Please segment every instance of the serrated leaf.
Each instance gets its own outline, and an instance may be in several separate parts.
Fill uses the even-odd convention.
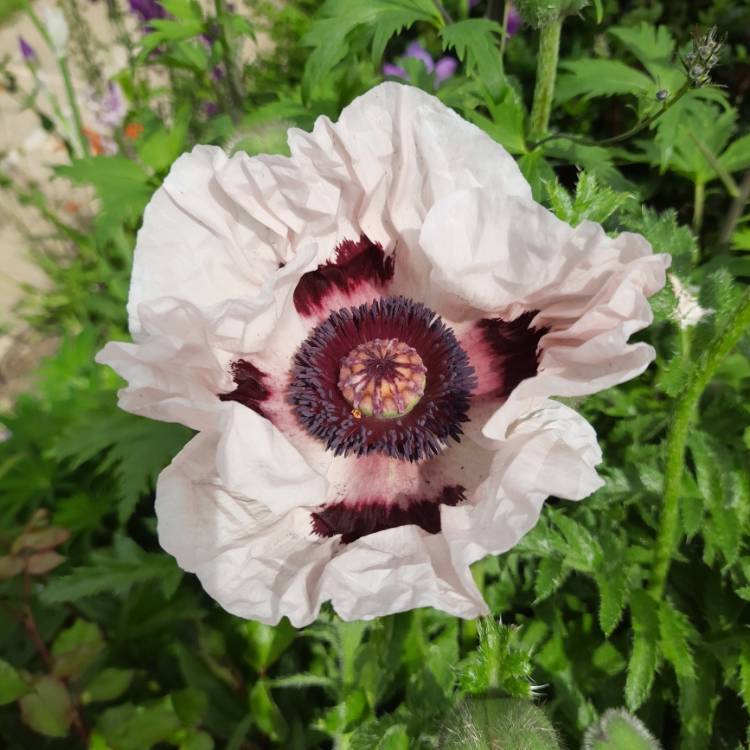
[[[556,591],[566,579],[568,572],[564,567],[562,558],[557,556],[548,556],[542,558],[535,572],[535,578],[534,585],[536,601],[537,603],[542,601]]]
[[[455,49],[457,56],[465,63],[468,74],[476,73],[479,79],[486,87],[493,100],[497,100],[503,88],[502,62],[500,57],[498,44],[503,32],[500,23],[483,18],[471,18],[443,27],[440,32],[444,49]]]
[[[599,622],[603,633],[607,636],[611,634],[620,621],[625,606],[628,587],[625,565],[621,564],[616,566],[605,566],[601,572],[596,571],[595,578],[600,595]]]
[[[126,594],[134,585],[152,581],[159,584],[167,598],[171,596],[179,583],[182,573],[172,558],[166,555],[145,553],[134,545],[138,551],[136,555],[129,557],[118,555],[117,551],[110,550],[92,553],[91,558],[93,564],[76,567],[67,575],[54,578],[50,580],[41,594],[43,601],[48,604],[79,600],[96,594],[107,593],[118,595]]]
[[[308,100],[315,86],[320,83],[349,52],[352,38],[361,31],[365,38],[370,43],[372,60],[376,63],[380,60],[388,40],[395,34],[420,21],[439,27],[443,20],[431,0],[326,0],[307,34],[302,38],[302,44],[313,47],[305,66],[302,84],[303,99]]]
[[[180,425],[149,420],[118,411],[86,414],[84,419],[74,423],[63,432],[55,445],[54,454],[60,460],[70,460],[73,469],[99,456],[98,471],[113,468],[117,479],[119,500],[118,519],[124,523],[131,515],[140,497],[152,487],[159,473],[184,445],[192,434],[190,430]]]
[[[629,201],[633,200],[635,196],[631,193],[615,191],[608,187],[601,185],[595,176],[582,170],[578,177],[575,194],[572,198],[565,188],[556,181],[547,186],[550,201],[553,212],[562,220],[574,226],[586,220],[602,223]]]
[[[298,633],[285,617],[275,628],[256,621],[249,621],[242,623],[241,628],[247,643],[247,655],[251,665],[256,672],[264,674],[267,670],[292,644]]]
[[[675,42],[671,32],[667,26],[654,26],[644,21],[638,27],[631,27],[615,26],[608,29],[607,33],[618,39],[642,62],[658,61],[669,62],[674,54]]]
[[[649,76],[617,60],[584,58],[576,60],[561,62],[561,68],[564,72],[560,75],[555,91],[555,99],[559,104],[581,95],[586,99],[624,94],[641,95],[655,91],[655,84]]]
[[[668,600],[664,599],[660,604],[659,611],[660,649],[666,660],[670,662],[678,676],[689,679],[693,677],[695,673],[691,642],[697,640],[698,636],[694,628],[685,614],[676,609]]]
[[[659,618],[659,610],[657,602],[645,591],[633,591],[630,604],[633,633],[633,644],[629,661],[625,689],[626,704],[631,711],[635,711],[646,699],[650,693],[658,664]]]

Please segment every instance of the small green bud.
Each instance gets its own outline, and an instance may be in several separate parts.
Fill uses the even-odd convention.
[[[640,720],[633,716],[623,709],[610,709],[604,713],[597,723],[588,728],[584,738],[584,750],[661,750],[661,746]]]
[[[453,709],[442,728],[438,746],[442,750],[562,750],[556,730],[543,710],[530,701],[514,698],[474,697],[461,702]]]
[[[542,27],[571,15],[578,13],[589,4],[590,0],[514,0],[513,4],[520,14],[524,21],[537,28]]]

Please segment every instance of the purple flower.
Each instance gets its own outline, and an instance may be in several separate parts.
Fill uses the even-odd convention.
[[[509,3],[507,14],[506,29],[508,36],[511,37],[515,35],[519,30],[522,24],[522,18],[518,11],[513,5],[512,3]]]
[[[129,0],[130,11],[137,15],[144,24],[152,20],[165,18],[167,14],[165,10],[157,0]]]
[[[419,42],[413,41],[407,47],[402,57],[420,60],[429,74],[434,74],[435,86],[436,88],[446,80],[450,78],[455,74],[458,64],[455,58],[448,56],[441,57],[436,61]],[[386,62],[382,67],[382,75],[409,80],[409,74],[402,66]]]
[[[21,36],[19,36],[19,44],[20,50],[24,60],[29,63],[37,61],[37,55],[35,51],[31,45]]]
[[[203,111],[206,116],[212,117],[220,113],[220,108],[218,104],[214,102],[204,102],[202,106]]]
[[[90,108],[95,115],[98,122],[106,128],[117,128],[124,122],[128,109],[121,87],[115,81],[110,81],[104,93],[100,94],[93,93],[90,97],[89,104]]]

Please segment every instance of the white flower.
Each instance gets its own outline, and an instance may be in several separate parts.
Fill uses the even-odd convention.
[[[59,58],[64,58],[67,54],[67,45],[69,37],[69,29],[64,14],[60,8],[46,4],[41,6],[41,12],[42,20],[46,29],[54,54]]]
[[[677,305],[672,314],[673,318],[681,329],[685,329],[696,324],[713,311],[701,307],[695,294],[681,282],[678,276],[671,272],[668,277],[677,301]]]
[[[273,624],[286,614],[296,626],[311,622],[327,599],[344,619],[368,618],[430,605],[466,618],[488,611],[468,569],[472,561],[508,550],[535,524],[547,496],[581,500],[603,484],[594,469],[602,457],[592,428],[580,415],[549,397],[587,395],[639,375],[655,356],[651,347],[627,339],[652,321],[646,297],[662,287],[668,256],[654,256],[643,237],[626,233],[612,240],[593,222],[571,228],[532,200],[531,191],[512,158],[488,136],[419,89],[387,82],[354,101],[335,124],[321,116],[311,133],[289,130],[291,157],[227,155],[217,147],[198,147],[178,160],[147,208],[137,243],[128,308],[134,343],[110,343],[98,356],[130,381],[119,397],[122,408],[153,418],[180,422],[200,431],[159,478],[156,505],[160,542],[229,612]]]

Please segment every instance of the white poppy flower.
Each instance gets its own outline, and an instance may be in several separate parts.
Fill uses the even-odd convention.
[[[533,527],[549,494],[579,501],[603,484],[593,468],[602,460],[594,430],[582,417],[550,396],[585,396],[641,374],[655,355],[650,346],[627,339],[652,321],[647,298],[663,286],[668,256],[654,256],[642,236],[625,233],[613,240],[590,221],[573,229],[536,203],[514,160],[488,136],[420,89],[386,82],[345,107],[337,124],[321,116],[311,133],[289,130],[291,157],[227,155],[217,147],[199,147],[179,158],[148,206],[137,242],[128,309],[134,343],[109,343],[98,357],[130,381],[119,397],[123,409],[152,418],[180,422],[200,431],[159,477],[156,504],[160,542],[228,612],[273,624],[285,615],[297,626],[311,622],[327,599],[344,619],[369,618],[426,605],[469,619],[488,612],[468,566],[486,555],[505,552]]]

